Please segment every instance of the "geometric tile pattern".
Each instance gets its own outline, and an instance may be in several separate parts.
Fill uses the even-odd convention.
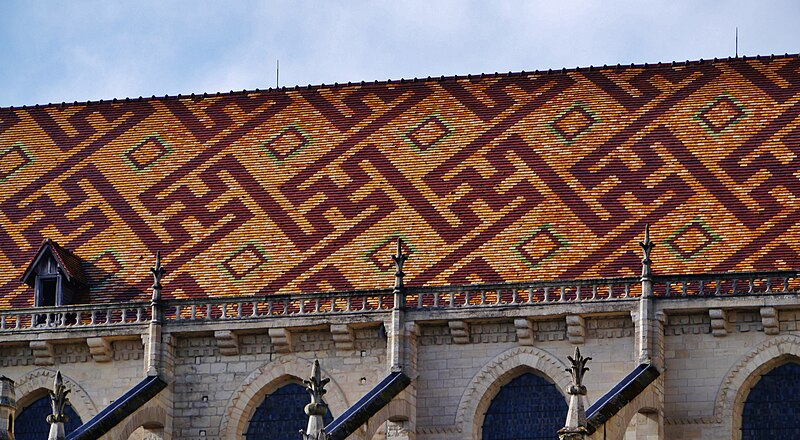
[[[123,154],[125,158],[132,167],[137,171],[143,171],[150,167],[158,161],[170,154],[172,150],[168,146],[158,135],[153,134],[148,136]]]
[[[743,106],[728,95],[723,95],[716,98],[710,103],[704,107],[694,116],[706,130],[709,134],[716,136],[729,129],[746,116],[746,112]]]
[[[311,143],[311,139],[298,127],[293,124],[284,128],[275,136],[262,144],[263,149],[277,164],[281,164],[287,159],[301,150]]]
[[[268,259],[263,250],[257,245],[252,243],[248,243],[233,252],[228,256],[222,260],[221,265],[230,276],[236,280],[240,280],[267,263]]]
[[[443,140],[453,133],[453,129],[438,115],[434,114],[426,118],[420,123],[412,128],[404,134],[406,141],[422,152],[434,147]]]
[[[91,290],[91,300],[148,299],[153,255],[160,250],[167,273],[163,281],[165,297],[280,294],[304,290],[391,287],[390,237],[402,236],[415,251],[404,267],[407,285],[438,285],[475,280],[498,282],[633,275],[638,244],[646,223],[660,245],[653,251],[654,269],[661,273],[798,268],[800,196],[800,57],[794,55],[774,57],[400,81],[15,108],[0,109],[0,308],[32,305],[33,291],[18,281],[44,238],[52,238],[86,262],[110,263],[105,252],[114,248],[116,273]]]
[[[697,256],[713,245],[720,241],[719,236],[714,233],[712,229],[700,220],[695,219],[681,227],[667,238],[664,242],[667,248],[677,255],[683,261],[689,260]]]
[[[544,225],[515,244],[513,248],[526,263],[532,268],[534,268],[544,261],[554,256],[564,248],[568,246],[567,242],[552,232],[549,225]]]
[[[0,150],[0,182],[4,182],[22,169],[33,163],[34,159],[32,157],[20,143],[17,143]]]
[[[582,135],[589,131],[598,121],[595,115],[587,109],[583,103],[578,102],[552,120],[548,125],[552,132],[566,145],[570,145]]]

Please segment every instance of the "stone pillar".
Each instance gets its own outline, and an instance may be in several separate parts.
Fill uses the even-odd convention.
[[[409,256],[402,254],[401,241],[398,237],[396,255],[391,256],[396,266],[395,279],[395,283],[393,292],[394,296],[394,306],[391,317],[391,321],[387,329],[389,370],[393,372],[403,370],[404,358],[403,352],[404,342],[404,294],[405,292],[403,278],[404,278],[403,265]]]
[[[305,431],[301,431],[302,440],[327,440],[328,436],[324,430],[324,422],[323,417],[328,411],[328,405],[323,401],[322,396],[326,393],[325,386],[330,380],[329,378],[322,379],[320,369],[319,361],[315,359],[312,371],[312,375],[309,379],[304,381],[307,390],[311,398],[311,402],[305,406],[304,411],[309,417],[307,427]]]
[[[14,436],[13,432],[16,407],[16,396],[14,386],[14,381],[4,376],[0,376],[0,440],[14,440]]]
[[[654,309],[652,272],[650,255],[655,245],[650,239],[649,228],[647,224],[645,231],[645,236],[644,241],[638,243],[642,248],[644,253],[644,257],[642,261],[642,273],[641,277],[642,289],[642,293],[639,302],[639,307],[636,325],[638,357],[638,363],[651,363],[653,360],[653,354],[655,331],[658,326]]]
[[[162,289],[161,280],[166,270],[161,266],[160,251],[156,255],[156,266],[150,269],[154,279],[152,287],[151,312],[151,320],[149,325],[148,334],[145,350],[145,373],[149,376],[155,376],[159,374],[162,366],[160,360],[162,336],[162,331],[163,309],[161,303],[161,291]]]
[[[52,410],[52,414],[47,416],[47,421],[50,425],[48,440],[65,440],[66,436],[64,423],[68,420],[64,412],[64,408],[69,401],[67,397],[70,391],[64,384],[60,371],[58,371],[54,383],[54,388],[50,393]]]
[[[569,408],[564,427],[558,431],[559,440],[584,440],[587,435],[587,419],[585,407],[585,402],[587,391],[586,387],[582,384],[583,376],[588,369],[585,364],[592,358],[584,358],[581,354],[578,347],[576,347],[574,357],[568,357],[572,367],[566,370],[572,375],[572,384],[567,388],[567,392],[570,396]]]

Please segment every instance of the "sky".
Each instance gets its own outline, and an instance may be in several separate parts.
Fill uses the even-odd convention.
[[[735,56],[735,28],[739,32],[738,54],[749,56],[800,52],[800,0],[705,1],[587,0],[513,1],[508,0],[346,1],[176,1],[0,0],[0,107],[158,95],[171,95],[314,84],[501,72],[610,64],[653,63]]]

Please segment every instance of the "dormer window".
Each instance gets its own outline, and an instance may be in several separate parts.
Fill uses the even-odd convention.
[[[26,284],[34,288],[34,306],[39,307],[52,307],[72,304],[76,295],[87,287],[86,278],[82,269],[79,258],[50,239],[46,239],[42,245],[23,276],[22,281]]]

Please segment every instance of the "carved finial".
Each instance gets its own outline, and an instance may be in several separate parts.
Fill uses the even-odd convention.
[[[154,279],[154,283],[151,288],[154,290],[154,298],[156,295],[156,291],[160,291],[162,289],[161,280],[165,272],[164,268],[161,264],[160,251],[157,251],[156,256],[156,266],[149,269]]]
[[[301,435],[304,440],[322,440],[327,439],[327,434],[323,431],[324,423],[323,418],[328,412],[328,405],[323,401],[322,396],[326,393],[325,386],[331,379],[321,377],[321,371],[319,361],[315,359],[312,369],[312,376],[307,380],[303,381],[307,391],[311,398],[311,402],[305,406],[304,411],[309,417],[308,425],[306,431],[300,430]]]
[[[52,414],[47,416],[47,422],[51,424],[62,423],[68,422],[68,418],[64,413],[65,406],[69,401],[67,397],[70,391],[63,383],[62,374],[58,370],[56,376],[53,389],[49,392],[51,403]]]
[[[398,291],[402,290],[404,286],[403,281],[405,274],[403,271],[403,266],[405,262],[408,258],[408,255],[403,254],[402,247],[402,243],[401,238],[398,238],[397,241],[396,255],[393,255],[392,258],[395,263],[396,270],[395,275],[395,283],[394,290]]]
[[[642,278],[649,278],[652,272],[651,267],[652,261],[650,257],[652,250],[655,246],[655,243],[650,240],[649,225],[648,223],[645,227],[645,236],[644,241],[640,241],[639,244],[643,249],[644,257],[642,261]]]
[[[567,356],[572,366],[565,370],[572,375],[572,382],[567,391],[570,396],[570,400],[565,425],[558,433],[560,440],[583,440],[588,433],[584,397],[587,393],[586,387],[582,383],[584,374],[589,370],[586,365],[591,358],[582,356],[578,347],[576,347],[574,357]]]
[[[579,347],[576,347],[574,357],[575,358],[568,356],[568,360],[571,362],[572,366],[565,370],[572,375],[573,383],[569,390],[569,394],[577,394],[586,395],[586,388],[582,383],[584,374],[590,369],[585,366],[591,359],[591,357],[583,357],[580,352]],[[577,388],[574,393],[573,392],[573,387]]]

